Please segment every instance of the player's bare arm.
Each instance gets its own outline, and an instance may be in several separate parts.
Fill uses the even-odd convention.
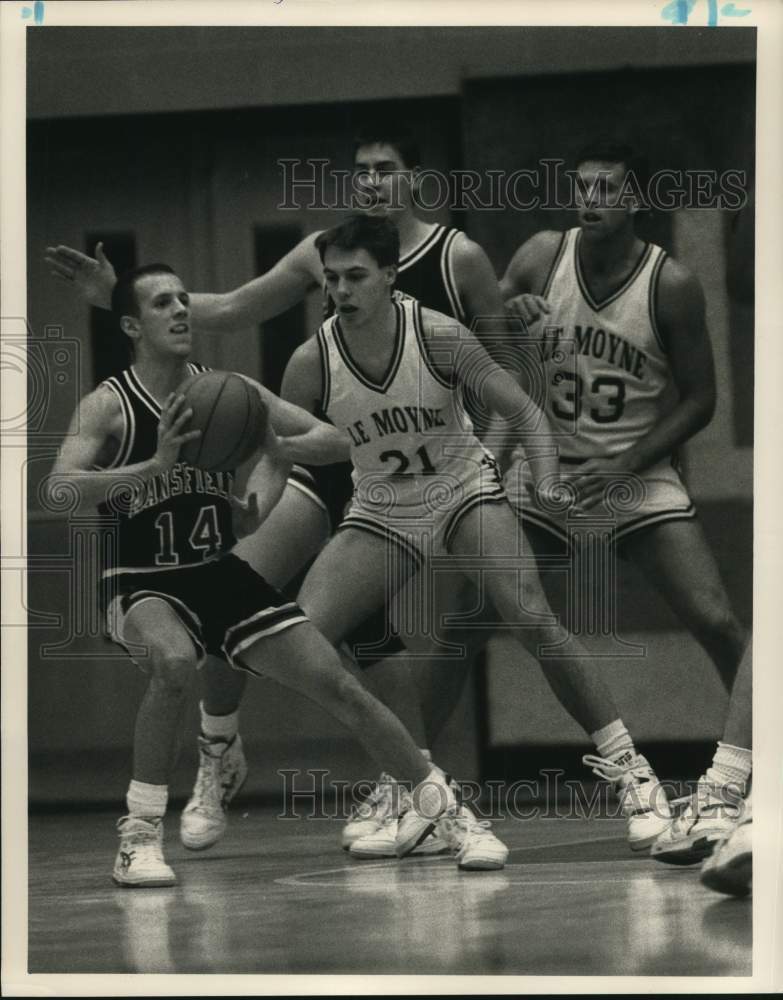
[[[142,482],[168,470],[176,462],[182,444],[200,435],[198,430],[186,431],[185,427],[192,414],[192,409],[181,409],[185,397],[171,394],[162,406],[158,432],[158,448],[150,459],[113,470],[95,469],[95,465],[111,460],[122,435],[122,414],[120,402],[111,390],[105,387],[100,387],[83,399],[74,415],[50,476],[45,487],[50,496],[56,495],[57,484],[64,479],[77,483],[81,504],[92,505],[105,501],[109,492],[134,480]]]
[[[452,259],[457,290],[470,327],[480,338],[485,330],[490,333],[498,331],[498,322],[504,318],[505,312],[496,274],[486,253],[478,244],[468,238],[464,233],[460,233],[454,241]]]
[[[453,362],[448,369],[440,360],[434,363],[445,377],[453,379],[475,392],[486,408],[494,411],[506,420],[510,432],[528,455],[535,482],[555,486],[559,477],[559,467],[555,442],[547,417],[511,375],[491,358],[474,334],[462,326],[459,330],[459,342],[452,351]],[[444,317],[435,311],[422,309],[425,343],[443,346],[443,337],[434,331],[444,328]]]
[[[267,438],[263,445],[264,453],[275,451],[280,458],[290,464],[296,462],[314,465],[325,465],[349,460],[350,442],[346,436],[331,424],[316,418],[313,414],[314,407],[305,408],[296,402],[279,397],[261,384],[243,375],[246,381],[257,389],[266,405],[269,415]],[[298,376],[295,364],[291,378],[296,380]],[[315,341],[309,341],[302,347],[316,346]],[[283,384],[284,391],[288,374],[287,369]],[[320,383],[320,365],[316,373]]]
[[[195,293],[189,297],[193,327],[208,333],[230,333],[242,328],[269,320],[295,305],[310,291],[319,286],[321,273],[320,259],[315,248],[316,233],[306,237],[268,272],[229,292],[223,293]],[[53,275],[73,286],[86,302],[96,307],[109,309],[112,290],[116,282],[115,270],[98,243],[95,259],[63,244],[47,248],[45,258]]]
[[[588,509],[600,500],[606,483],[605,473],[615,471],[622,473],[639,473],[668,456],[709,423],[714,412],[716,396],[714,361],[706,321],[705,298],[700,282],[688,268],[668,257],[661,270],[656,303],[658,326],[668,353],[670,366],[679,397],[677,404],[645,435],[624,452],[611,458],[591,459],[582,468],[580,477],[575,481],[581,508]],[[602,473],[604,478],[594,476],[598,472]]]
[[[319,407],[322,393],[322,375],[319,348],[315,338],[311,338],[298,348],[291,358],[284,374],[281,389],[281,397],[275,401],[286,429],[280,433],[290,435],[284,439],[283,446],[293,462],[315,465],[324,465],[350,461],[350,440],[345,433],[332,425],[313,416]]]
[[[555,231],[546,230],[537,233],[523,244],[514,254],[500,282],[500,292],[507,311],[512,315],[520,317],[527,325],[534,323],[550,312],[549,306],[542,294],[546,279],[560,244],[562,233]]]

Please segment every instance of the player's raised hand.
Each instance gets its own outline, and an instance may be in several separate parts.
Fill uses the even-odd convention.
[[[200,429],[185,431],[184,426],[194,413],[191,407],[179,412],[186,396],[171,393],[167,398],[162,407],[158,428],[158,444],[154,459],[161,471],[167,471],[178,459],[181,446],[188,441],[192,440],[201,435]]]
[[[95,248],[96,257],[92,258],[68,246],[60,245],[46,248],[45,260],[54,276],[72,285],[89,304],[100,308],[109,309],[111,305],[111,294],[116,282],[116,276],[113,266],[103,252],[103,245],[100,241]]]
[[[541,296],[525,293],[516,296],[506,301],[505,306],[508,313],[513,316],[519,316],[527,326],[534,323],[551,312],[551,307],[545,298]]]

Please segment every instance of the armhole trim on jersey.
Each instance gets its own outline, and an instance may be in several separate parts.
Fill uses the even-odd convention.
[[[135,439],[135,419],[132,407],[122,387],[116,377],[111,377],[100,384],[107,386],[112,390],[119,400],[123,417],[123,433],[119,448],[115,457],[104,469],[112,469],[127,464],[128,458],[132,450]]]
[[[152,414],[156,419],[160,419],[161,415],[161,409],[154,397],[149,392],[133,370],[129,367],[123,374],[129,390],[133,392]]]
[[[543,289],[540,293],[542,297],[546,298],[549,293],[554,277],[563,256],[565,252],[568,240],[568,231],[564,231],[561,235],[557,250],[549,269]]]
[[[664,250],[661,250],[653,266],[649,284],[648,295],[648,305],[649,317],[652,331],[659,346],[664,354],[668,354],[668,347],[657,321],[657,297],[660,274],[664,263],[668,255]]]
[[[440,385],[449,390],[453,390],[455,387],[453,381],[446,378],[443,374],[439,372],[434,362],[430,356],[424,335],[422,311],[421,303],[417,300],[413,300],[413,324],[419,348],[420,353],[428,370],[432,376]]]
[[[322,379],[320,405],[323,414],[327,416],[331,390],[330,369],[328,351],[328,346],[326,341],[325,324],[318,329],[316,336],[319,352]]]
[[[436,224],[434,229],[429,235],[425,237],[419,245],[415,247],[404,256],[400,258],[398,265],[398,272],[406,270],[424,256],[437,242],[441,237],[446,228],[441,224]]]
[[[464,324],[465,320],[465,311],[461,302],[454,273],[452,255],[453,246],[459,234],[459,230],[451,230],[444,241],[440,259],[441,274],[454,317]]]

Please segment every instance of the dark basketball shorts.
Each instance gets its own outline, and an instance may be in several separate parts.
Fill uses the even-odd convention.
[[[104,582],[104,599],[106,603],[108,632],[113,641],[125,648],[138,664],[136,649],[124,636],[124,622],[130,611],[145,601],[156,599],[165,601],[174,611],[193,641],[200,660],[208,653],[227,660],[232,666],[246,669],[238,659],[243,651],[261,639],[309,620],[300,607],[282,595],[240,558],[229,553],[219,559],[196,566],[159,571],[121,573]]]

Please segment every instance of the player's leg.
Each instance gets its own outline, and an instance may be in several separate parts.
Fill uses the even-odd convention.
[[[426,744],[430,748],[435,744],[461,698],[473,659],[486,643],[489,634],[484,629],[448,624],[449,616],[471,613],[480,599],[464,574],[455,571],[451,573],[439,572],[425,591],[417,577],[410,581],[398,604],[400,618],[399,629],[411,657]]]
[[[748,641],[748,633],[733,611],[716,563],[698,520],[692,518],[661,523],[622,540],[623,554],[636,563],[711,657],[727,690],[731,690],[737,668]]]
[[[362,622],[388,602],[392,601],[406,582],[416,571],[420,557],[413,549],[389,533],[384,537],[381,526],[376,534],[373,529],[355,526],[347,518],[343,526],[321,551],[309,570],[300,590],[297,600],[313,624],[335,647]]]
[[[752,767],[752,647],[749,643],[741,660],[732,690],[722,739],[718,744],[710,766],[700,778],[695,791],[680,811],[670,828],[661,835],[653,846],[651,853],[657,860],[676,865],[696,864],[710,857],[719,844],[728,838],[737,826],[746,819],[743,800],[747,793]],[[743,855],[743,860],[735,862],[737,868],[749,874],[751,860]],[[733,849],[724,859],[732,872],[735,865]],[[739,837],[739,842],[749,844],[749,828]]]
[[[508,565],[509,554],[519,552],[517,519],[507,502],[489,502],[471,508],[459,519],[451,535],[450,549],[455,553],[485,561],[481,570],[487,595],[503,620],[513,627],[513,634],[550,674],[554,689],[563,693],[563,700],[593,739],[599,750],[599,756],[584,758],[598,774],[611,780],[619,793],[623,812],[627,816],[629,844],[635,851],[647,848],[672,821],[665,795],[646,759],[637,753],[630,735],[620,719],[610,693],[598,674],[599,669],[586,648],[567,632],[550,608],[534,560],[520,557],[518,570]],[[587,710],[582,704],[583,697],[588,702]]]
[[[345,525],[323,550],[308,573],[298,599],[317,628],[335,644],[348,635],[354,635],[357,625],[377,612],[390,610],[392,619],[397,620],[396,600],[419,566],[419,554],[397,541],[394,536],[384,537],[350,525],[350,517]],[[382,833],[385,845],[396,840],[399,799],[395,791],[396,773],[385,770],[367,802],[362,804],[358,814],[350,818],[343,831],[342,846],[347,849],[361,837]],[[427,853],[438,853],[444,847],[431,839],[420,848]],[[405,711],[406,701],[403,696],[387,708]],[[415,719],[419,707],[413,702],[411,713]],[[401,721],[409,732],[408,718],[400,715]],[[419,745],[423,742],[419,733],[412,734]],[[380,699],[386,705],[387,687]],[[430,760],[429,751],[422,749],[423,755]]]
[[[133,603],[132,597],[118,629],[123,643],[146,648],[146,656],[138,661],[150,672],[150,680],[136,717],[132,779],[127,792],[128,815],[119,821],[120,845],[113,876],[116,883],[125,886],[155,886],[175,884],[176,879],[162,854],[163,818],[167,807],[169,778],[176,758],[186,697],[194,676],[199,656],[194,635],[167,601],[157,596],[146,596]]]
[[[426,819],[436,797],[439,812],[454,800],[444,777],[423,756],[402,723],[343,666],[335,647],[359,619],[367,615],[413,571],[415,565],[409,553],[395,547],[389,552],[389,540],[352,529],[341,531],[325,548],[310,571],[302,589],[304,607],[328,634],[328,639],[307,620],[302,606],[286,602],[246,565],[229,556],[221,571],[230,572],[243,601],[233,614],[244,616],[227,626],[222,648],[232,663],[280,683],[308,697],[348,727],[387,771],[393,772],[398,779],[420,786],[413,797],[412,815],[401,822],[397,840],[398,853],[406,853],[431,831],[433,817]],[[261,610],[249,614],[251,603],[261,604]],[[420,787],[426,777],[434,787]]]
[[[181,816],[180,834],[183,845],[192,850],[207,849],[219,840],[227,826],[226,809],[245,781],[247,770],[239,729],[239,707],[247,679],[244,673],[233,669],[222,659],[209,655],[201,671],[203,696],[200,705],[199,767],[192,794]],[[281,589],[314,557],[328,538],[329,520],[323,505],[313,493],[289,481],[279,503],[255,533],[239,541],[233,551],[275,587]]]

